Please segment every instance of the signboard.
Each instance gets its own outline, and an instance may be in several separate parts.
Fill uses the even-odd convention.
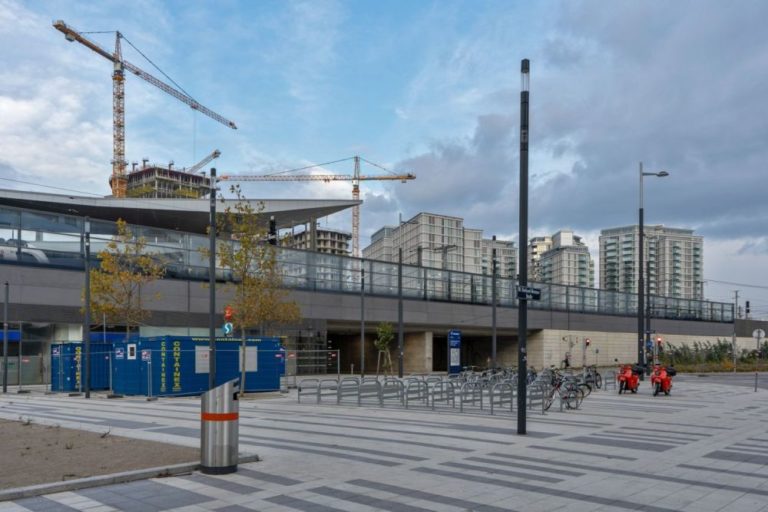
[[[210,348],[205,345],[195,345],[195,373],[209,373],[210,369]]]
[[[53,347],[52,348],[52,355],[55,356],[60,356],[60,347],[56,346],[55,346]]]
[[[117,360],[121,360],[125,359],[125,352],[123,348],[115,348],[115,359]]]
[[[141,353],[141,360],[144,361],[151,361],[151,351],[149,350],[142,350]]]
[[[755,329],[752,334],[753,338],[757,340],[759,342],[760,340],[765,338],[765,331],[762,329]]]
[[[233,330],[233,324],[230,322],[226,322],[223,326],[223,332],[225,336],[229,336],[232,334]]]
[[[135,360],[136,358],[136,348],[137,350],[136,344],[128,344],[127,347],[127,359],[130,360]]]
[[[257,361],[258,351],[257,347],[253,346],[247,346],[245,353],[245,366],[246,372],[254,372],[258,371],[258,366]],[[241,346],[238,356],[238,370],[242,368],[242,348]]]
[[[461,370],[461,331],[454,329],[448,332],[448,374],[458,374]]]
[[[528,286],[517,286],[517,298],[523,300],[540,300],[541,296],[541,291],[540,289]]]

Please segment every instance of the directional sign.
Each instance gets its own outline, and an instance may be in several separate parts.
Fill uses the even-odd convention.
[[[223,326],[223,330],[225,335],[228,336],[232,334],[233,330],[233,324],[230,322],[226,322]]]
[[[527,300],[540,300],[541,296],[541,291],[540,289],[528,286],[517,286],[517,298]]]
[[[752,334],[753,338],[756,339],[759,343],[760,339],[765,339],[765,331],[762,329],[755,329]]]

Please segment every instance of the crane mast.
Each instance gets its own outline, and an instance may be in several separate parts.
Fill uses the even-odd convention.
[[[59,20],[53,23],[53,27],[63,33],[67,41],[80,43],[113,63],[113,147],[112,174],[109,180],[113,196],[119,198],[126,197],[128,179],[126,175],[125,142],[125,69],[178,99],[194,109],[228,127],[234,129],[238,128],[234,122],[200,104],[189,95],[174,88],[138,67],[123,59],[121,47],[122,33],[116,32],[114,53],[110,53],[99,45],[63,22]]]
[[[381,181],[399,181],[404,183],[417,177],[412,173],[401,174],[393,174],[377,176],[373,175],[361,175],[360,170],[361,157],[354,155],[354,170],[352,175],[338,174],[292,175],[244,175],[226,174],[219,177],[219,181],[267,182],[286,181],[321,181],[325,182],[346,181],[352,181],[352,194],[354,201],[360,201],[360,181],[374,180]],[[360,204],[355,204],[352,211],[352,226],[353,256],[361,257],[360,242]],[[327,164],[317,164],[321,166]],[[383,167],[373,164],[383,169]]]

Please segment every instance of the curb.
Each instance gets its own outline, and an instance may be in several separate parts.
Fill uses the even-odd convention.
[[[17,500],[21,499],[62,492],[74,491],[82,489],[115,484],[126,483],[146,479],[168,477],[191,473],[199,469],[202,464],[195,462],[164,466],[89,477],[60,482],[41,484],[0,491],[0,502]],[[239,456],[238,464],[242,464],[261,461],[260,457],[255,454]]]

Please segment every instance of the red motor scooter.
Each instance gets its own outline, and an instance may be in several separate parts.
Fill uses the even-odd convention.
[[[637,393],[639,386],[639,374],[636,368],[632,365],[623,365],[621,368],[617,377],[619,384],[619,394],[621,394],[625,391],[630,391],[633,393]]]
[[[653,396],[657,396],[661,391],[666,395],[670,394],[672,386],[672,378],[676,373],[675,368],[667,368],[657,364],[654,366],[650,381],[653,389]]]

